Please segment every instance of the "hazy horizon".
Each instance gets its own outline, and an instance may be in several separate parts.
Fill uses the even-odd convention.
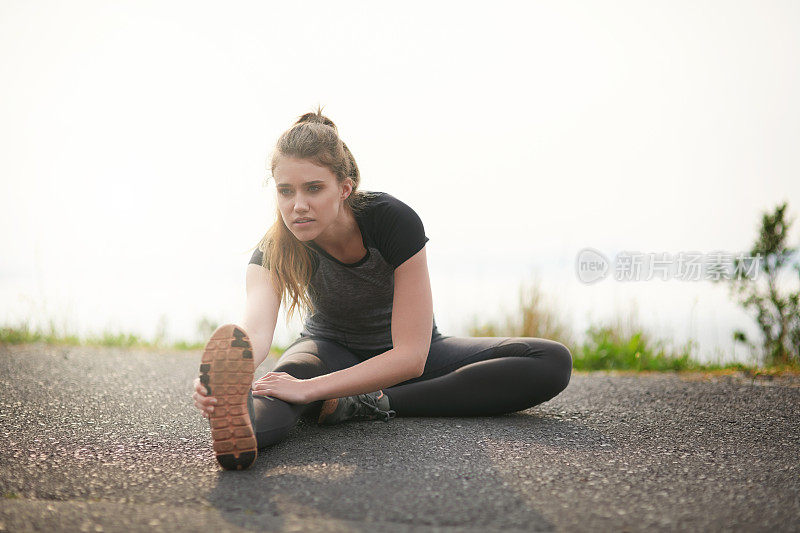
[[[313,3],[274,5],[247,1],[223,7],[207,2],[8,2],[0,3],[0,98],[11,105],[0,107],[0,222],[0,280],[1,322],[67,320],[80,332],[117,328],[151,337],[165,315],[172,337],[191,337],[200,316],[227,323],[240,320],[244,307],[244,274],[251,250],[273,220],[273,188],[264,186],[267,159],[278,136],[301,114],[321,104],[358,160],[364,189],[389,192],[415,209],[425,224],[436,320],[443,333],[462,336],[472,315],[491,320],[514,307],[517,287],[538,272],[543,289],[579,333],[587,323],[624,314],[635,304],[643,325],[678,344],[694,335],[707,355],[717,350],[738,358],[730,336],[736,328],[756,333],[754,322],[728,296],[726,288],[706,282],[657,281],[580,283],[574,271],[577,251],[590,246],[612,257],[616,252],[747,251],[756,237],[762,213],[787,200],[791,217],[800,214],[800,66],[800,5],[793,2],[654,2],[493,4],[407,3],[398,8],[368,3]],[[275,342],[287,343],[300,327],[285,328],[280,317]],[[794,224],[790,240],[797,245],[800,223]]]

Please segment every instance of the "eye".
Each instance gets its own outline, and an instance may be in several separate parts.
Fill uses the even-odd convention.
[[[286,196],[288,195],[284,193],[288,193],[292,192],[288,189],[282,189],[278,191],[281,196]]]
[[[316,191],[321,189],[321,186],[317,185],[313,185],[309,187],[309,190],[313,190]]]

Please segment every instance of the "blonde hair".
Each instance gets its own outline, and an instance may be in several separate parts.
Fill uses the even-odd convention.
[[[360,212],[372,196],[369,192],[359,191],[360,173],[352,153],[339,137],[336,125],[322,114],[322,109],[319,105],[316,111],[303,114],[292,126],[279,137],[271,158],[270,171],[274,171],[281,157],[289,157],[308,160],[319,166],[327,167],[334,175],[338,184],[342,184],[349,177],[352,181],[352,193],[342,202],[354,214]],[[304,308],[306,312],[314,314],[314,307],[309,292],[314,263],[313,252],[309,245],[297,239],[286,226],[276,205],[276,220],[256,246],[263,253],[262,266],[270,270],[273,278],[278,284],[286,310],[286,323],[298,308]]]

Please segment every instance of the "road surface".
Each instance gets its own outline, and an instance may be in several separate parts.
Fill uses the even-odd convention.
[[[58,530],[71,531],[515,531],[680,530],[800,531],[800,379],[793,375],[771,379],[705,375],[574,373],[569,387],[555,399],[523,412],[486,418],[399,418],[389,421],[351,422],[326,428],[302,421],[285,440],[260,453],[252,469],[239,472],[221,471],[212,453],[208,425],[191,404],[191,383],[198,370],[200,352],[162,352],[116,348],[58,347],[38,345],[0,346],[0,531]]]

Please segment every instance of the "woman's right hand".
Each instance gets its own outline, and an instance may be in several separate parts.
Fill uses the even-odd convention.
[[[214,405],[217,403],[217,399],[212,396],[207,396],[205,386],[200,382],[200,378],[196,377],[194,383],[194,387],[195,391],[192,396],[194,400],[194,406],[200,410],[203,417],[205,418],[209,418],[214,409]]]

